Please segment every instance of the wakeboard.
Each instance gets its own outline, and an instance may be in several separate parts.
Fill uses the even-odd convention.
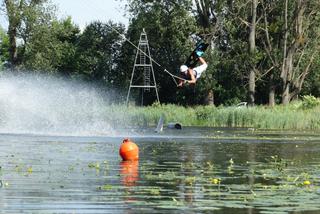
[[[189,67],[194,68],[199,60],[199,55],[198,57],[197,52],[205,52],[209,45],[209,44],[202,41],[198,43],[196,47],[192,52],[185,62],[185,65]]]

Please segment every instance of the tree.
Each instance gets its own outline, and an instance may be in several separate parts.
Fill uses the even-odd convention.
[[[257,19],[252,17],[250,4],[246,3],[249,1],[202,1],[198,0],[198,5],[203,5],[202,8],[210,8],[210,13],[206,12],[202,13],[198,16],[208,16],[207,19],[211,20],[211,28],[208,29],[213,40],[211,41],[215,57],[213,61],[215,64],[215,71],[214,76],[217,82],[215,89],[216,104],[223,104],[232,105],[247,99],[246,95],[248,91],[245,87],[250,76],[248,71],[252,71],[251,79],[254,81],[249,81],[253,86],[249,87],[252,89],[251,98],[254,98],[255,79],[256,65],[259,61],[258,54],[260,53],[256,50],[255,43],[255,23],[250,27],[250,23]],[[199,9],[196,11],[204,11]]]
[[[205,8],[214,8],[214,16],[207,12],[202,13],[216,18],[213,20],[220,20],[219,34],[216,39],[215,43],[216,51],[219,52],[221,62],[217,66],[218,92],[226,89],[230,81],[240,81],[235,85],[240,85],[243,79],[249,78],[248,84],[243,85],[249,85],[249,103],[253,103],[255,98],[256,86],[259,90],[257,96],[261,100],[258,102],[264,102],[265,88],[268,88],[269,100],[270,106],[275,104],[276,89],[280,87],[282,81],[282,91],[279,93],[282,99],[282,103],[286,104],[300,93],[303,88],[303,84],[309,74],[313,69],[314,64],[319,48],[319,14],[318,10],[320,5],[318,1],[285,1],[286,4],[279,4],[279,1],[233,1],[225,2],[219,5],[219,1],[214,1],[210,2],[198,0],[199,5],[211,4],[211,6],[201,6]],[[220,71],[220,65],[223,70],[229,74],[228,83],[223,80],[224,77]],[[239,99],[242,96],[235,91],[241,91],[241,87],[237,86],[233,92]],[[222,6],[224,12],[219,13],[216,5]],[[248,53],[244,52],[245,48],[245,42],[249,47]],[[246,75],[246,71],[250,71],[248,77]],[[231,74],[235,77],[230,79]]]
[[[277,79],[279,68],[279,63],[280,54],[279,50],[275,44],[280,43],[280,33],[276,30],[281,27],[282,23],[277,21],[280,13],[282,13],[281,8],[279,8],[276,1],[270,1],[264,2],[264,0],[261,0],[262,11],[263,17],[263,23],[260,28],[263,29],[263,33],[262,33],[260,38],[263,49],[266,54],[269,68],[266,73],[268,74],[268,98],[269,106],[274,106],[275,104],[276,89],[278,85],[279,80]]]
[[[264,46],[270,62],[273,68],[270,74],[270,80],[271,90],[274,90],[275,86],[275,80],[281,80],[282,84],[281,95],[282,103],[287,104],[302,91],[304,82],[311,71],[317,54],[319,49],[319,9],[320,5],[318,1],[308,1],[298,0],[296,1],[284,1],[283,5],[277,3],[277,1],[261,1],[264,12],[264,38],[261,38],[265,41]]]
[[[23,1],[5,0],[4,2],[7,15],[9,24],[8,26],[9,46],[9,59],[12,65],[13,66],[14,66],[18,63],[18,59],[17,42],[16,43],[17,37],[18,28],[21,24],[21,18],[23,3]]]
[[[217,16],[221,11],[219,10],[221,5],[222,4],[218,1],[197,0],[194,1],[196,8],[196,14],[197,20],[201,30],[198,32],[198,36],[202,37],[206,41],[211,44],[211,51],[207,51],[207,59],[211,67],[206,71],[205,76],[206,77],[202,85],[202,90],[200,93],[206,94],[206,97],[204,99],[205,103],[210,105],[214,105],[214,89],[216,82],[213,77],[214,77],[213,71],[215,58],[213,53],[214,41],[216,37],[217,29],[220,28]]]
[[[184,104],[193,100],[193,102],[197,102],[198,97],[193,97],[187,89],[177,91],[177,88],[172,79],[168,74],[163,71],[165,69],[176,74],[181,64],[183,64],[186,58],[194,47],[192,38],[197,30],[195,19],[190,12],[192,8],[192,2],[188,0],[171,1],[167,0],[155,1],[132,0],[128,1],[129,11],[132,16],[130,24],[128,28],[127,37],[133,44],[138,44],[140,34],[144,28],[147,34],[149,42],[151,54],[154,60],[156,60],[161,66],[154,65],[157,84],[159,87],[159,94],[161,102],[172,102]],[[131,49],[132,51],[125,53],[131,55],[122,56],[131,69],[129,67],[131,73],[133,62],[133,58],[136,51],[132,45],[125,43],[127,49]],[[154,101],[150,98],[147,102],[151,103]],[[126,59],[132,59],[129,61]]]
[[[77,64],[76,66],[77,74],[88,80],[93,80],[102,82],[106,84],[110,87],[121,87],[123,83],[122,71],[116,69],[122,43],[122,37],[123,36],[119,35],[124,33],[124,26],[121,24],[116,24],[111,22],[111,21],[106,24],[97,21],[92,23],[88,25],[80,36],[77,45],[76,54],[76,58]]]
[[[22,60],[25,49],[25,45],[32,29],[35,25],[49,21],[52,17],[54,13],[53,6],[52,8],[50,4],[46,5],[47,0],[4,0],[4,5],[5,11],[8,21],[8,26],[9,48],[9,61],[14,69]],[[21,56],[19,56],[19,51],[17,43],[17,39],[22,39],[24,43],[21,48]]]
[[[8,50],[9,44],[9,39],[4,29],[0,26],[0,69],[1,71],[4,65],[9,59],[9,54]]]
[[[256,0],[252,0],[251,13],[251,19],[249,25],[249,54],[254,58],[255,53],[256,49],[256,29],[257,15],[257,11],[258,1]],[[255,63],[252,63],[249,75],[249,92],[248,101],[249,105],[254,105],[255,103],[255,91],[256,71],[256,67]]]
[[[76,44],[79,32],[80,32],[79,28],[73,24],[71,18],[69,17],[64,20],[58,21],[59,20],[54,20],[48,23],[40,24],[33,26],[32,33],[28,36],[27,43],[24,44],[25,50],[22,67],[29,70],[45,72],[57,72],[61,73],[65,75],[71,75],[75,70],[75,64],[74,60],[76,51]]]
[[[53,29],[55,37],[59,47],[60,52],[61,51],[59,55],[58,54],[60,60],[56,67],[58,72],[65,75],[70,76],[72,76],[76,71],[76,60],[75,62],[76,56],[77,45],[79,38],[80,34],[80,30],[78,26],[74,24],[73,23],[71,17],[67,18],[63,20],[53,22]]]
[[[282,100],[282,104],[288,104],[292,98],[296,96],[301,92],[302,86],[306,77],[309,73],[315,57],[319,50],[320,45],[319,40],[320,36],[319,31],[319,17],[320,15],[318,11],[320,6],[316,1],[312,1],[298,0],[289,5],[288,0],[285,1],[284,20],[284,32],[283,55],[283,59],[280,78],[281,77],[283,83]],[[291,5],[292,12],[288,13]],[[313,36],[316,39],[312,39]]]

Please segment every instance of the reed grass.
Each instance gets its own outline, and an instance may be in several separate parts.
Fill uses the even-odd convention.
[[[313,107],[310,109],[305,109],[302,102],[297,102],[286,106],[279,105],[272,108],[264,106],[246,107],[224,107],[204,106],[186,107],[169,104],[165,105],[156,105],[145,107],[128,106],[115,105],[107,107],[108,119],[111,124],[122,126],[156,126],[157,123],[161,115],[164,115],[166,123],[171,122],[178,122],[186,126],[228,127],[249,127],[261,129],[271,129],[320,130],[320,106]]]

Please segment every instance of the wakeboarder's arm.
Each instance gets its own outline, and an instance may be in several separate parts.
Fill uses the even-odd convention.
[[[187,81],[189,84],[195,84],[196,82],[196,77],[195,77],[192,69],[190,68],[189,67],[188,72],[191,78],[191,80]]]
[[[184,80],[179,80],[179,82],[178,87],[182,87],[185,82]]]
[[[207,64],[205,60],[201,57],[199,57],[199,60],[201,64]]]

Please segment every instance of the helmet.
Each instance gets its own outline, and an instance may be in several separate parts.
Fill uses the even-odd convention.
[[[188,69],[189,68],[185,65],[181,65],[180,68],[181,73],[182,72],[186,72]]]

